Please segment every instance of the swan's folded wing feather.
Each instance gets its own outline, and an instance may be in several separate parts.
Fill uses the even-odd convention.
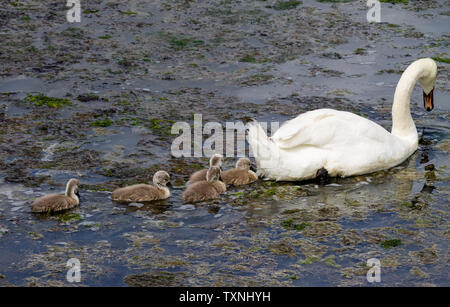
[[[351,144],[355,142],[385,142],[389,133],[384,128],[373,122],[350,112],[338,111],[330,109],[321,109],[302,114],[296,118],[287,122],[277,131],[272,138],[279,148],[284,149],[291,149],[300,146],[312,146],[325,148],[326,146]]]
[[[138,184],[118,189],[114,191],[111,197],[113,200],[122,201],[147,201],[154,200],[158,198],[158,192],[156,188],[150,185],[144,184]]]
[[[32,212],[55,212],[64,210],[72,208],[76,206],[77,202],[73,199],[64,195],[55,194],[51,194],[42,197],[36,200],[32,205]]]

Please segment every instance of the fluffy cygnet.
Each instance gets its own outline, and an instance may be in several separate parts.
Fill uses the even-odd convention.
[[[201,181],[205,181],[207,180],[206,175],[208,171],[208,169],[204,169],[194,173],[191,175],[189,181],[186,183],[189,185],[193,183]],[[223,156],[219,154],[214,154],[210,159],[210,167],[214,166],[219,168],[220,169],[222,165],[223,161]]]
[[[187,189],[182,193],[182,198],[185,203],[192,203],[205,201],[214,199],[218,197],[222,193],[226,191],[226,186],[223,182],[219,181],[220,175],[220,168],[213,166],[207,172],[207,180],[199,181],[189,185]]]
[[[35,213],[48,213],[61,211],[65,210],[70,209],[79,205],[79,198],[78,189],[79,181],[76,179],[70,179],[66,186],[65,194],[51,194],[43,196],[37,199],[32,203],[31,207],[31,211]]]
[[[247,158],[240,158],[236,164],[236,168],[221,172],[221,179],[224,183],[236,186],[241,185],[245,185],[253,182],[257,180],[258,176],[251,169],[251,161]]]
[[[159,171],[154,174],[153,179],[153,185],[145,184],[138,184],[114,190],[110,198],[115,201],[130,202],[138,202],[159,200],[166,199],[170,196],[170,189],[166,186],[170,181],[170,176],[167,172],[163,171]]]

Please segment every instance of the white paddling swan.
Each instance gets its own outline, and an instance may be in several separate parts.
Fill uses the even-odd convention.
[[[323,168],[327,171],[329,176],[339,176],[344,177],[369,173],[393,167],[405,161],[418,148],[418,134],[410,112],[410,97],[417,80],[423,89],[424,104],[426,111],[430,111],[434,108],[433,91],[437,73],[437,65],[431,58],[415,60],[402,74],[396,88],[392,110],[392,116],[393,124],[391,133],[376,123],[353,113],[328,109],[319,109],[302,114],[284,124],[269,138],[257,122],[250,124],[248,139],[258,167],[258,175],[269,179],[291,181],[311,179],[316,177],[319,170]]]

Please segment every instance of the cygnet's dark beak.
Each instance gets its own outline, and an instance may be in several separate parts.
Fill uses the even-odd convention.
[[[166,185],[166,186],[171,187],[173,187],[172,183],[169,181]]]
[[[250,166],[250,170],[254,172],[258,171],[257,170],[256,168],[253,164]]]
[[[80,201],[80,195],[78,189],[75,194],[78,198]]]

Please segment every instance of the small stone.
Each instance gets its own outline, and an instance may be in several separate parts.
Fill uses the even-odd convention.
[[[434,164],[428,164],[430,165],[426,165],[425,168],[426,171],[431,171],[435,170],[435,168]]]
[[[195,206],[193,205],[183,205],[178,208],[181,210],[194,210],[195,208]]]
[[[130,203],[129,206],[133,207],[142,208],[144,205],[140,203]]]

